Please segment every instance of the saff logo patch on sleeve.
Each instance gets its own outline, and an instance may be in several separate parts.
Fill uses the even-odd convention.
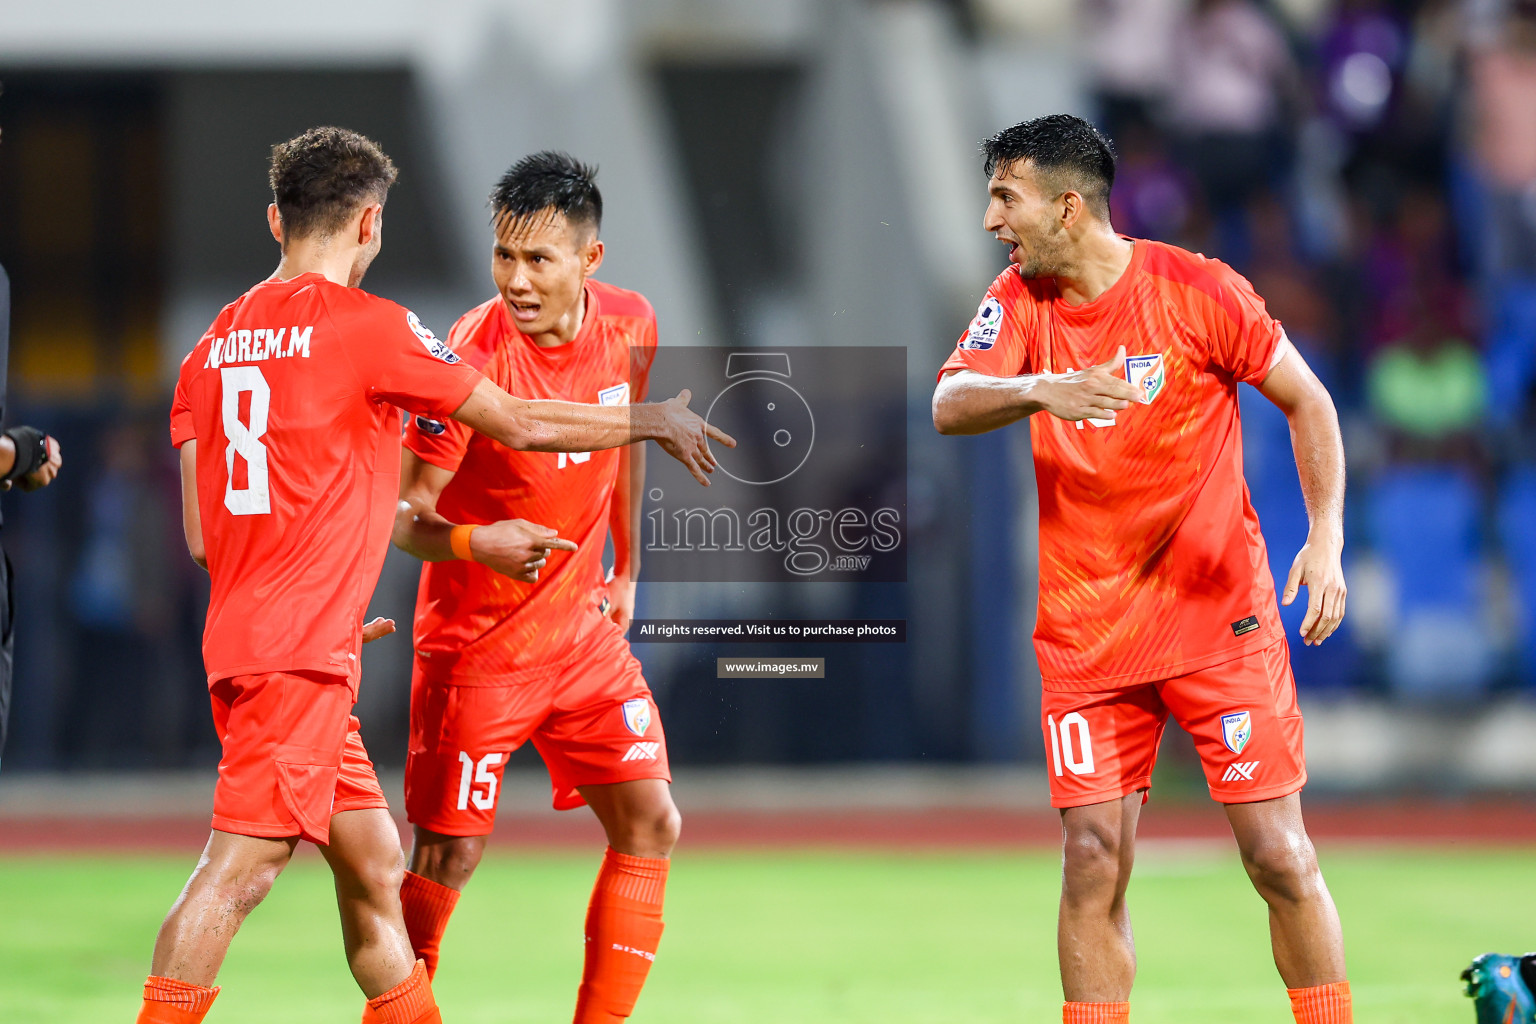
[[[433,435],[441,435],[446,431],[446,426],[443,422],[418,414],[415,418],[416,425],[422,432]]]
[[[1251,716],[1247,710],[1222,715],[1220,720],[1225,744],[1234,754],[1240,754],[1251,739],[1252,731]]]
[[[460,359],[449,346],[435,336],[431,330],[425,326],[413,312],[407,310],[406,315],[407,323],[411,330],[431,355],[447,363],[452,364],[458,363]]]
[[[999,335],[1003,314],[1001,302],[989,293],[983,300],[975,317],[969,325],[966,338],[960,344],[960,348],[982,351],[991,349],[995,344]]]
[[[1150,404],[1165,387],[1165,362],[1161,352],[1147,355],[1128,356],[1126,360],[1126,380],[1139,391],[1138,401],[1142,404]]]
[[[649,700],[645,698],[632,698],[624,702],[621,708],[624,721],[627,728],[633,733],[640,736],[645,735],[651,722],[651,708]]]

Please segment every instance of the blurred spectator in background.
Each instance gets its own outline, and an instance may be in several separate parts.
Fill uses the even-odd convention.
[[[1411,292],[1403,297],[1407,324],[1405,334],[1378,351],[1368,367],[1367,385],[1371,409],[1387,433],[1392,457],[1398,462],[1476,464],[1482,456],[1478,430],[1487,411],[1488,377],[1479,353],[1446,322],[1447,303],[1430,294]]]
[[[1290,150],[1288,123],[1302,96],[1301,81],[1283,32],[1266,10],[1251,0],[1198,0],[1175,31],[1173,53],[1177,74],[1168,95],[1167,118],[1177,137],[1184,164],[1196,178],[1216,218],[1221,243],[1230,249],[1244,248],[1242,210],[1255,193],[1277,184]]]
[[[1536,0],[1511,0],[1502,29],[1473,47],[1469,59],[1470,103],[1473,156],[1486,190],[1484,201],[1487,233],[1486,270],[1497,277],[1536,278]]]
[[[1130,125],[1145,127],[1153,122],[1175,78],[1173,41],[1187,4],[1182,0],[1084,0],[1079,9],[1082,45],[1100,124],[1124,153],[1123,134]]]
[[[170,639],[174,591],[173,546],[167,528],[179,520],[163,480],[156,479],[146,426],[140,423],[109,421],[101,434],[99,467],[87,491],[82,549],[69,582],[68,605],[76,628],[73,679],[61,719],[70,726],[60,745],[73,763],[87,767],[122,767],[140,762],[153,730],[146,728],[158,702],[147,699],[164,676],[165,648]]]
[[[1196,222],[1203,222],[1198,209],[1194,182],[1171,158],[1149,121],[1139,115],[1122,112],[1120,129],[1114,139],[1118,155],[1115,186],[1111,197],[1112,217],[1119,230],[1132,237],[1156,239],[1198,250],[1202,239]]]

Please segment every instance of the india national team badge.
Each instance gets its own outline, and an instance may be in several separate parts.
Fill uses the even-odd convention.
[[[1165,380],[1165,362],[1161,352],[1147,355],[1128,356],[1126,360],[1126,379],[1140,394],[1138,401],[1142,404],[1150,404],[1164,388]]]
[[[1242,752],[1251,738],[1252,732],[1250,713],[1246,710],[1222,715],[1221,720],[1224,744],[1235,754]]]
[[[999,334],[1003,313],[1001,303],[989,293],[983,300],[974,319],[970,323],[966,337],[959,347],[974,350],[989,350],[994,346]]]
[[[625,701],[622,706],[622,713],[626,727],[633,733],[641,736],[645,735],[651,722],[651,715],[650,702],[644,698],[634,698]]]
[[[625,382],[598,391],[599,404],[605,406],[621,406],[629,404],[629,382]]]

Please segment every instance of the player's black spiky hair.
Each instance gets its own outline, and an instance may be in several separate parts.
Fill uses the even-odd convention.
[[[494,224],[510,217],[518,219],[547,210],[559,211],[573,225],[590,225],[594,230],[599,229],[602,215],[602,197],[595,182],[597,167],[579,162],[567,153],[556,151],[542,151],[522,158],[499,179],[490,195]]]
[[[1107,219],[1109,214],[1109,196],[1115,179],[1115,153],[1109,140],[1087,121],[1073,115],[1054,114],[1019,123],[995,134],[982,143],[985,173],[990,178],[997,169],[1028,161],[1061,192],[1077,191],[1097,216]]]

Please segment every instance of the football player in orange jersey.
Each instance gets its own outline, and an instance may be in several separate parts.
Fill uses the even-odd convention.
[[[203,645],[213,713],[223,749],[214,796],[213,830],[197,867],[160,928],[138,1018],[139,1024],[198,1024],[218,993],[213,983],[235,932],[268,891],[302,837],[319,845],[334,873],[347,960],[375,1019],[386,1024],[429,1024],[440,1019],[424,966],[413,955],[398,899],[403,859],[396,830],[351,712],[357,696],[360,644],[390,630],[387,622],[361,623],[384,559],[398,485],[400,406],[464,422],[518,448],[582,452],[656,437],[703,479],[711,464],[702,420],[686,410],[686,393],[667,403],[626,410],[512,398],[451,352],[407,310],[357,287],[382,243],[382,208],[396,168],[370,139],[339,128],[316,128],[273,149],[269,225],[283,252],[276,273],[224,308],[182,364],[171,414],[171,440],[180,449],[184,528],[190,553],[211,575],[211,595]],[[541,531],[501,536],[504,555],[534,561],[552,545]],[[270,1017],[294,1016],[279,1002]]]
[[[584,969],[576,1000],[576,1024],[618,1021],[630,1016],[657,949],[670,853],[679,833],[661,719],[624,635],[634,608],[644,464],[641,446],[579,455],[513,452],[487,444],[460,425],[418,416],[406,430],[395,544],[425,560],[417,604],[406,803],[416,838],[402,893],[405,917],[416,953],[433,969],[449,916],[481,858],[493,821],[505,765],[511,752],[531,739],[550,772],[556,809],[590,806],[606,831],[608,845],[588,907]],[[540,152],[517,162],[494,187],[491,268],[497,294],[459,319],[448,339],[455,354],[516,395],[620,405],[643,398],[657,339],[656,316],[643,296],[593,279],[605,256],[599,229],[603,203],[591,169],[562,153]],[[553,539],[547,557],[528,563],[502,557],[496,546],[500,532],[529,521],[545,524]],[[605,538],[612,536],[616,562],[605,580],[602,563]]]
[[[1222,263],[1161,243],[1117,235],[1108,218],[1115,159],[1107,140],[1080,118],[1057,114],[1015,125],[984,143],[990,196],[983,227],[1009,247],[1011,266],[996,278],[943,370],[932,401],[935,426],[945,434],[975,434],[1029,419],[1040,501],[1040,586],[1035,639],[1043,680],[1042,726],[1050,759],[1052,804],[1063,810],[1064,867],[1058,938],[1066,1023],[1126,1021],[1136,961],[1126,903],[1136,828],[1164,724],[1170,714],[1195,738],[1213,798],[1224,804],[1244,865],[1268,908],[1274,959],[1301,1024],[1341,1024],[1352,1019],[1340,924],[1303,823],[1299,794],[1305,782],[1301,719],[1263,540],[1243,479],[1237,385],[1252,384],[1286,413],[1311,528],[1282,595],[1286,605],[1306,586],[1305,643],[1322,643],[1344,616],[1343,541],[1344,454],[1332,399],[1244,278]]]

